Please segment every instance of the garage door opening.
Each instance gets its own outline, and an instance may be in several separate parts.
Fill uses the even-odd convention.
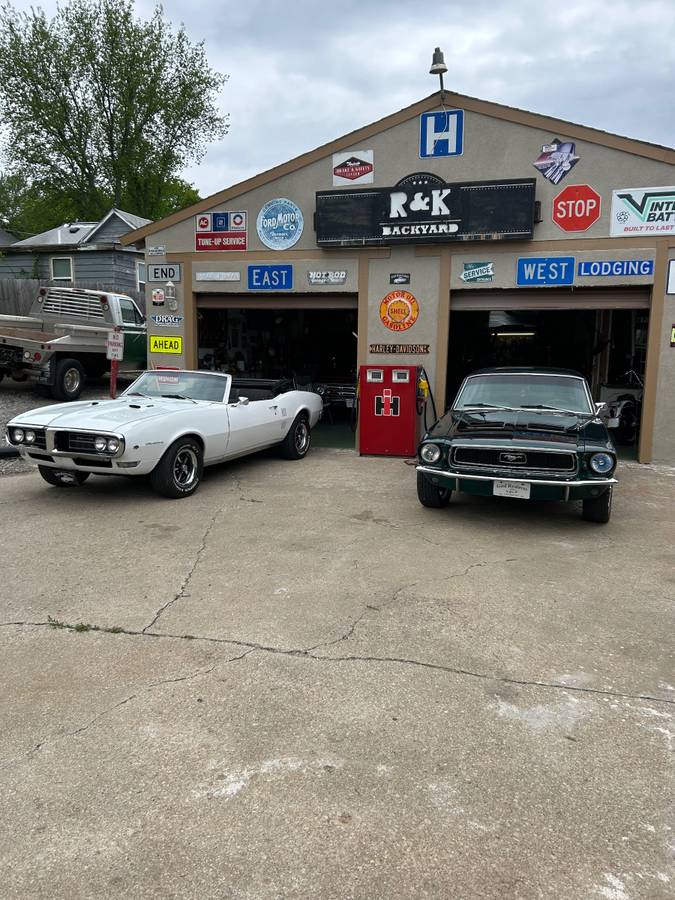
[[[578,370],[588,380],[594,399],[621,404],[620,426],[612,434],[623,456],[633,457],[637,455],[645,368],[649,311],[644,309],[494,310],[452,312],[449,346],[446,402],[449,407],[464,377],[475,369],[496,366],[543,366]]]
[[[324,397],[324,416],[313,436],[315,445],[352,448],[354,444],[353,422],[357,359],[357,309],[273,308],[200,308],[198,315],[198,363],[200,368],[222,371],[239,377],[269,379],[290,378],[299,389],[318,390]]]

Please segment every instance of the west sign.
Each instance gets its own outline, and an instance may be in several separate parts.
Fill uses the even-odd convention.
[[[430,174],[422,173],[404,178],[393,188],[316,192],[316,231],[318,246],[358,246],[483,240],[530,239],[533,235],[535,179],[449,184]]]

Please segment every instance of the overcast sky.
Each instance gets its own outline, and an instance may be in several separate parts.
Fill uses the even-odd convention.
[[[428,74],[434,46],[442,47],[447,65],[446,89],[666,145],[675,146],[675,0],[565,0],[547,5],[538,0],[312,0],[164,0],[165,16],[176,25],[182,21],[193,41],[203,40],[212,66],[229,77],[220,97],[221,110],[230,113],[230,134],[210,148],[202,162],[183,174],[206,196],[391,113],[434,92],[439,79]],[[13,0],[17,9],[38,5],[53,15],[56,0]],[[154,4],[150,0],[135,0],[139,15],[148,16]]]

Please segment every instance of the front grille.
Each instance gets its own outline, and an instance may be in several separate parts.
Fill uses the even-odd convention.
[[[65,452],[96,453],[94,442],[98,435],[93,433],[86,433],[63,431],[57,431],[55,434],[55,449]]]
[[[574,453],[555,453],[541,450],[521,449],[516,447],[486,448],[456,447],[453,452],[453,461],[457,466],[472,467],[486,467],[515,470],[534,470],[543,471],[574,472],[576,468],[576,457]]]

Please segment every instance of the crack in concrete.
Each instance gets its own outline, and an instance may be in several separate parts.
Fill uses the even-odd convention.
[[[568,692],[611,697],[629,700],[645,700],[668,705],[675,705],[675,699],[668,699],[648,694],[633,694],[606,689],[577,686],[559,682],[521,679],[455,667],[404,657],[374,656],[325,656],[314,654],[313,650],[332,645],[348,639],[365,615],[365,611],[344,634],[333,641],[307,648],[285,648],[237,639],[162,632],[136,631],[129,629],[114,629],[91,626],[89,630],[107,634],[163,640],[178,640],[229,645],[248,648],[246,652],[230,661],[236,661],[256,651],[323,662],[355,662],[399,664],[484,680],[527,687],[538,687]],[[43,626],[55,627],[53,623],[26,623],[2,623],[8,625]],[[76,629],[74,625],[61,624],[56,627],[72,631]],[[398,593],[411,585],[398,589]]]
[[[236,656],[217,660],[212,666],[194,671],[185,675],[168,678],[149,683],[141,690],[133,693],[102,711],[85,724],[75,728],[42,740],[24,752],[20,756],[10,760],[0,766],[0,771],[4,771],[22,758],[30,757],[46,746],[57,742],[63,739],[77,736],[85,732],[119,708],[161,686],[189,681],[199,677],[207,676],[220,666],[241,660],[256,650],[252,648]],[[137,636],[143,636],[143,632],[138,632]]]
[[[203,534],[200,546],[190,567],[176,595],[158,609],[152,620],[142,629],[143,633],[147,631],[155,625],[164,612],[172,606],[178,601],[184,598],[186,590],[201,560],[203,554],[206,548],[207,541],[218,517],[224,511],[224,506],[218,509],[212,516]]]

